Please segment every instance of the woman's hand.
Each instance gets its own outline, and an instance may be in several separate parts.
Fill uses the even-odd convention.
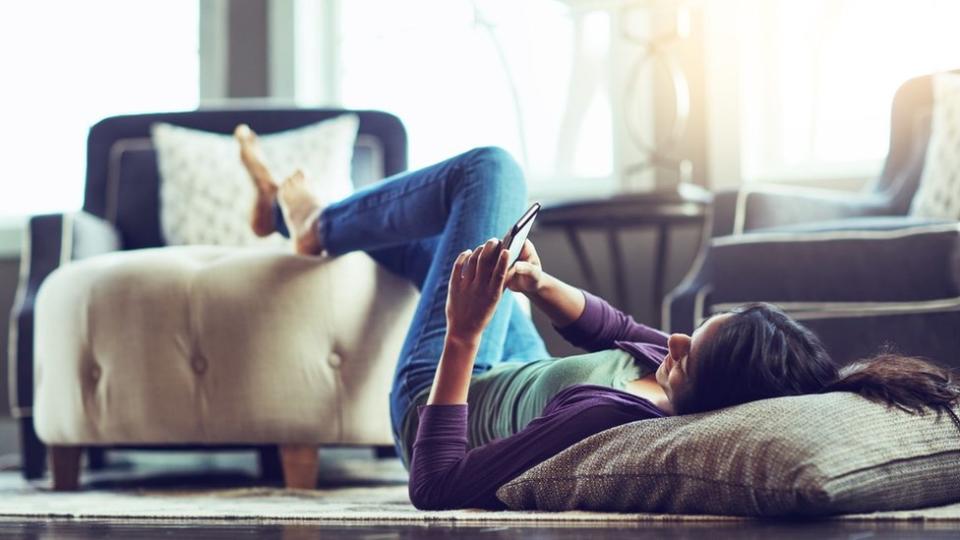
[[[527,294],[536,292],[540,287],[543,280],[543,273],[540,259],[532,242],[528,238],[524,243],[520,254],[516,262],[508,271],[506,279],[506,285],[510,290]]]
[[[467,250],[460,254],[454,263],[450,278],[446,307],[447,329],[448,337],[464,342],[478,341],[484,329],[491,320],[502,295],[506,278],[509,253],[501,247],[501,242],[496,239],[491,239],[471,251]]]
[[[537,308],[547,315],[555,326],[563,327],[577,320],[582,314],[585,307],[584,293],[578,288],[572,286],[543,271],[540,259],[531,240],[526,240],[517,261],[508,271],[506,278],[506,284],[511,290],[525,294]]]

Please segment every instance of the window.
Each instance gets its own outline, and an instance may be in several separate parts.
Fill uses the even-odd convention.
[[[610,15],[602,10],[573,11],[568,3],[554,0],[412,0],[404,3],[391,0],[353,0],[337,2],[337,36],[331,46],[336,67],[329,75],[336,83],[326,100],[350,108],[373,108],[392,112],[402,119],[408,131],[410,167],[425,166],[476,146],[493,145],[505,147],[523,164],[533,193],[546,189],[567,191],[609,189],[613,184],[613,129],[611,125],[611,98],[606,86],[605,59],[609,55]],[[325,97],[301,87],[296,98],[302,103],[323,102]],[[298,58],[310,58],[310,42],[297,35]],[[298,77],[318,69],[298,63]]]
[[[148,0],[133,2],[126,0],[99,0],[91,3],[68,0],[35,0],[0,3],[0,50],[4,79],[0,99],[0,145],[4,150],[3,196],[0,200],[0,217],[73,210],[82,206],[85,168],[86,135],[91,125],[104,117],[119,114],[196,108],[199,99],[198,8],[197,0]]]
[[[913,76],[960,67],[960,34],[956,30],[956,21],[960,20],[960,3],[948,0],[742,0],[738,3],[737,32],[740,42],[740,94],[741,172],[746,180],[773,180],[866,177],[878,172],[887,151],[892,97],[900,84]]]

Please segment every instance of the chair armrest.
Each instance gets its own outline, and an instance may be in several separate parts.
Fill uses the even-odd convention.
[[[698,253],[689,270],[680,283],[665,296],[661,304],[661,330],[670,333],[682,333],[691,334],[706,314],[704,310],[709,301],[710,282],[709,258],[708,253],[710,245],[709,239],[704,239],[698,249]],[[706,233],[711,238],[728,236],[734,234],[734,229],[737,206],[741,190],[713,191],[708,217],[709,221],[709,229]]]
[[[733,234],[735,225],[737,210],[737,204],[740,197],[741,190],[721,190],[713,194],[713,201],[711,207],[711,212],[712,216],[711,223],[710,236],[714,237],[727,236]]]
[[[850,304],[903,304],[959,302],[958,265],[960,261],[960,228],[956,223],[891,230],[872,230],[795,233],[758,233],[713,239],[707,253],[712,311],[723,311],[743,302],[766,301],[778,304],[793,313],[816,310],[853,308]]]
[[[691,334],[706,315],[706,308],[709,304],[711,287],[710,282],[711,272],[709,266],[709,243],[705,241],[701,247],[696,259],[686,277],[671,291],[665,297],[661,306],[661,329],[668,334],[677,333]]]
[[[896,213],[889,198],[879,194],[849,193],[835,190],[789,186],[764,185],[759,187],[742,188],[738,193],[731,234],[738,234],[758,229],[783,226],[801,223],[867,216],[888,215]]]
[[[121,249],[120,236],[111,224],[93,215],[81,211],[73,213],[32,216],[24,233],[24,240],[20,261],[20,281],[10,318],[9,337],[8,372],[11,383],[10,404],[14,417],[30,416],[33,399],[33,341],[34,305],[36,294],[45,278],[58,267],[70,261]]]
[[[86,212],[80,211],[69,214],[64,214],[64,218],[68,221],[65,228],[70,231],[72,242],[66,246],[68,260],[76,260],[114,251],[120,250],[122,246],[121,238],[119,232],[111,223]]]

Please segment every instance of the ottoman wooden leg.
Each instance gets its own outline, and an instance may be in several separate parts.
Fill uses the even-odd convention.
[[[53,477],[53,487],[54,491],[73,491],[78,489],[79,485],[80,466],[82,453],[82,448],[78,447],[62,446],[51,446],[49,449],[51,472]]]
[[[314,489],[316,485],[318,468],[318,447],[314,445],[281,445],[280,450],[285,487],[291,489]]]

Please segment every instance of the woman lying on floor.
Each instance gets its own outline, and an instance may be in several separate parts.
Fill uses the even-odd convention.
[[[390,398],[391,418],[397,449],[410,471],[409,497],[418,509],[505,508],[494,494],[500,486],[572,445],[596,433],[628,422],[717,409],[764,398],[835,391],[850,391],[912,411],[948,408],[960,395],[949,371],[915,358],[886,355],[854,364],[838,372],[815,335],[769,304],[755,304],[710,317],[692,335],[666,334],[638,323],[599,298],[567,284],[543,271],[533,243],[526,241],[519,260],[511,269],[498,239],[525,210],[526,188],[520,169],[507,153],[495,148],[476,149],[430,167],[397,176],[326,206],[309,192],[299,172],[277,187],[259,156],[255,135],[244,125],[237,132],[242,157],[260,193],[253,214],[253,229],[262,236],[277,231],[294,238],[297,252],[304,255],[339,254],[362,249],[389,270],[412,281],[422,293],[399,358]],[[571,343],[594,353],[564,358],[551,358],[530,319],[504,287],[524,294],[551,319],[557,331]]]

